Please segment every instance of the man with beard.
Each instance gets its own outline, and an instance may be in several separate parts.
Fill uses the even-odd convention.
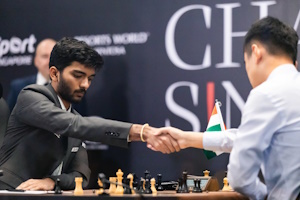
[[[160,134],[158,129],[151,127],[147,124],[143,125],[108,120],[98,117],[82,117],[73,109],[71,103],[80,102],[95,76],[96,71],[102,67],[103,63],[102,57],[85,43],[72,38],[63,38],[54,47],[51,53],[49,66],[51,83],[46,86],[36,85],[31,85],[26,87],[21,91],[8,123],[7,131],[4,140],[3,145],[0,150],[0,168],[4,174],[0,179],[0,189],[10,189],[14,188],[26,190],[53,190],[55,185],[55,180],[59,177],[61,189],[66,190],[75,188],[74,178],[80,176],[84,181],[83,185],[86,186],[90,175],[90,170],[88,166],[87,152],[82,145],[82,140],[86,140],[95,141],[127,148],[129,141],[143,141],[150,145],[155,147],[164,153],[170,153],[175,151],[179,151],[179,146],[176,141],[166,134]]]
[[[16,104],[17,98],[21,90],[26,86],[32,84],[45,85],[49,83],[50,82],[49,77],[49,65],[50,55],[53,48],[56,43],[55,39],[50,38],[46,38],[39,42],[36,48],[35,54],[34,57],[34,66],[37,70],[37,73],[35,74],[20,78],[15,79],[11,82],[9,92],[7,98],[7,102],[10,109],[11,112]],[[74,104],[73,107],[76,111],[80,113],[81,115],[86,116],[87,112],[86,100],[84,97],[81,102],[78,104]]]

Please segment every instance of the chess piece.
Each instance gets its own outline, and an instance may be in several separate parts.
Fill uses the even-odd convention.
[[[75,196],[79,195],[83,195],[82,183],[83,181],[82,177],[75,177],[75,185],[76,183],[74,193]]]
[[[151,176],[150,173],[151,172],[147,170],[144,172],[145,176],[144,178],[145,180],[148,179],[150,180]]]
[[[179,178],[178,181],[178,186],[176,192],[178,193],[182,193],[182,181],[183,183],[182,178]]]
[[[145,193],[147,194],[151,194],[152,193],[151,188],[150,182],[148,178],[145,180]]]
[[[192,192],[195,193],[201,193],[202,191],[200,186],[201,180],[199,179],[194,179],[194,187]]]
[[[157,191],[155,185],[155,180],[153,177],[150,181],[151,187],[152,195],[155,196],[157,195]]]
[[[157,191],[163,191],[163,188],[161,184],[162,182],[162,175],[161,174],[157,174]]]
[[[115,177],[109,177],[110,187],[109,188],[109,192],[108,190],[109,194],[114,194],[116,190],[117,186],[116,188],[116,184],[117,178]]]
[[[140,181],[140,185],[139,194],[144,194],[145,192],[145,179],[141,178]]]
[[[204,176],[205,177],[209,177],[209,175],[210,171],[206,170],[204,172],[203,170]]]
[[[104,193],[103,184],[101,180],[100,179],[99,177],[97,182],[99,186],[99,190],[97,191],[96,192],[97,195],[102,195]]]
[[[128,174],[127,178],[131,180],[129,182],[129,186],[131,189],[131,194],[135,194],[135,192],[133,188],[133,175],[132,174]]]
[[[181,193],[189,193],[189,191],[187,185],[187,171],[184,171],[182,177],[182,184]]]
[[[130,187],[124,187],[124,194],[132,194],[131,189]],[[128,186],[130,184],[130,180],[131,179],[127,178],[125,179],[124,180],[124,184]]]
[[[133,192],[132,190],[133,194],[137,193],[134,191],[138,191],[138,178],[135,173],[132,173],[133,177]]]
[[[60,180],[58,177],[55,182],[55,194],[62,194],[62,192],[60,186]]]
[[[122,185],[123,173],[121,170],[122,169],[119,169],[116,174],[117,176],[117,182],[118,184],[116,189],[115,194],[122,195],[124,193],[124,189]]]
[[[228,181],[227,176],[227,172],[225,172],[225,176],[223,180],[224,185],[222,189],[222,191],[233,191],[233,190],[229,184]]]

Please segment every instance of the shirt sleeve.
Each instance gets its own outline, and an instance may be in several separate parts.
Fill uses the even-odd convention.
[[[229,129],[225,131],[216,131],[204,132],[203,137],[203,146],[205,150],[217,151],[222,152],[230,153],[233,145],[233,143],[236,137],[237,129]]]
[[[228,180],[233,189],[247,196],[251,199],[264,199],[267,193],[266,185],[259,181],[258,176],[259,170],[264,158],[264,152],[269,147],[273,135],[284,123],[284,117],[281,116],[283,112],[279,112],[280,108],[275,106],[274,99],[272,99],[265,94],[259,93],[257,90],[254,94],[252,90],[250,94],[243,111],[241,124],[236,135],[236,137],[230,157],[228,168]]]

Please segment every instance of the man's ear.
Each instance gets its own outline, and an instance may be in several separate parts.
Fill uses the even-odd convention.
[[[49,74],[52,81],[53,82],[58,82],[59,73],[58,69],[54,66],[51,66],[49,70]]]
[[[251,48],[252,50],[252,56],[255,56],[255,63],[257,64],[261,61],[263,52],[260,46],[256,44],[252,44]]]

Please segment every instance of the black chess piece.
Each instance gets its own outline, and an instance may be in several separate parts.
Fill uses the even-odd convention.
[[[140,186],[138,193],[140,194],[144,194],[145,192],[143,185],[144,185],[145,179],[141,178],[140,180],[140,184],[139,188]]]
[[[199,179],[194,179],[194,187],[192,192],[195,193],[201,193],[202,191],[200,186],[201,180]]]
[[[189,191],[187,185],[187,171],[184,171],[182,177],[182,182],[181,193],[189,193]]]
[[[152,194],[151,185],[150,186],[150,181],[147,177],[145,184],[145,193],[148,194]]]
[[[55,182],[55,194],[62,194],[62,192],[60,186],[60,180],[58,177]]]
[[[124,184],[128,186],[129,187],[124,187],[124,191],[123,194],[132,194],[132,191],[129,186],[130,182],[130,180],[131,179],[128,178],[124,179]]]
[[[132,173],[133,177],[133,190],[136,191],[137,191],[138,187],[138,178],[136,174],[134,173]]]
[[[178,193],[182,193],[182,182],[183,184],[182,178],[179,178],[178,181],[178,186],[176,192]]]
[[[156,187],[157,191],[163,191],[164,190],[161,184],[162,182],[162,174],[157,174],[157,189]]]
[[[151,178],[150,171],[146,170],[144,173],[145,175],[144,179],[146,179],[144,180],[148,179],[150,180]]]

